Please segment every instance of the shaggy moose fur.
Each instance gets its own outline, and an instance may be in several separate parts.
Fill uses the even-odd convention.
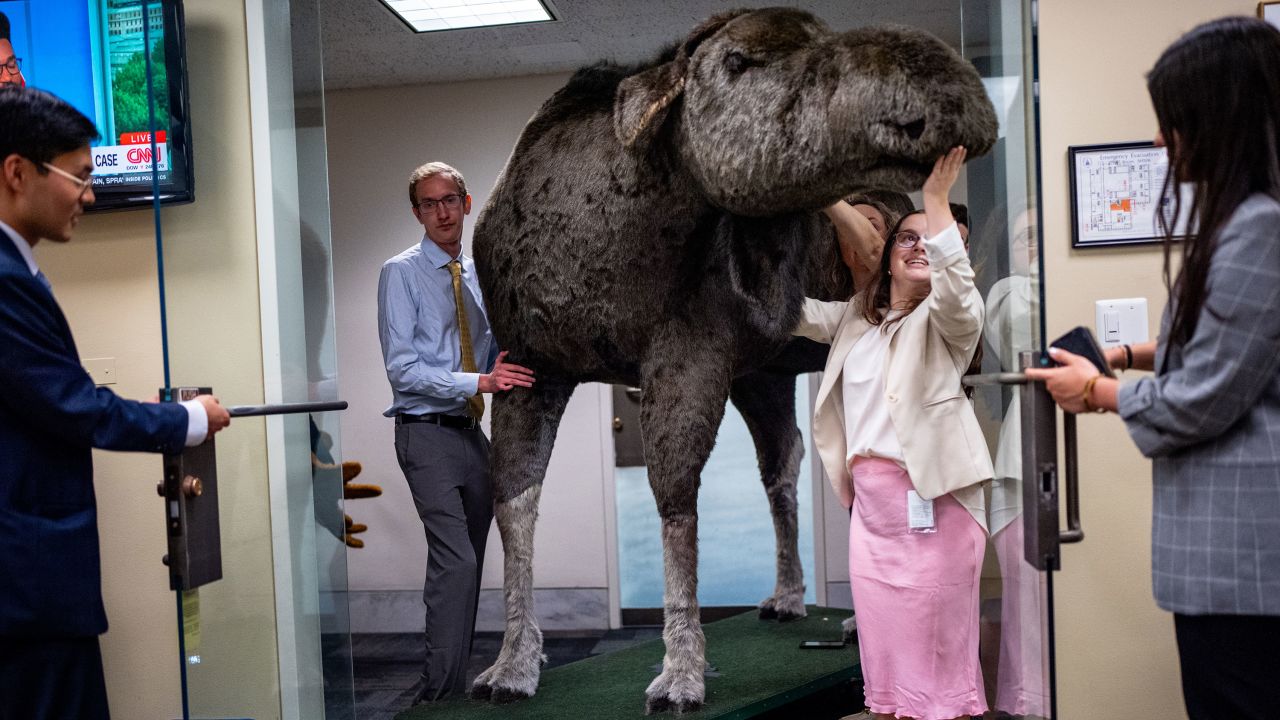
[[[653,63],[635,69],[603,64],[580,70],[528,123],[473,234],[475,258],[493,332],[515,362],[537,369],[538,383],[494,398],[492,472],[506,567],[507,628],[500,659],[473,684],[473,696],[501,701],[534,693],[543,653],[532,609],[532,547],[537,501],[560,418],[575,385],[592,380],[642,387],[641,423],[649,476],[663,525],[666,653],[663,670],[647,690],[646,711],[697,709],[704,701],[704,644],[697,604],[697,496],[700,473],[713,446],[727,398],[743,410],[756,442],[779,544],[777,593],[762,604],[762,616],[787,618],[803,615],[803,585],[796,553],[795,480],[802,449],[794,420],[794,371],[813,364],[788,346],[817,257],[825,256],[830,230],[816,210],[862,187],[918,188],[944,150],[962,143],[974,157],[987,151],[996,139],[996,118],[975,69],[934,36],[904,28],[873,28],[834,34],[807,12],[779,8],[731,12],[711,18]]]

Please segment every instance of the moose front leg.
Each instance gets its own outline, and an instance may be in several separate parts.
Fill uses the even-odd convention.
[[[560,419],[573,389],[572,384],[556,384],[544,380],[531,389],[518,389],[494,397],[493,432],[495,441],[491,455],[491,477],[494,484],[495,514],[504,548],[504,593],[506,624],[502,647],[495,663],[476,678],[471,689],[471,697],[500,703],[531,697],[536,691],[543,661],[542,636],[535,617],[533,599],[533,557],[534,535],[541,489]]]
[[[503,703],[530,697],[537,691],[541,666],[545,659],[542,649],[542,635],[536,621],[532,592],[533,537],[542,485],[538,482],[513,499],[496,502],[495,512],[504,550],[504,600],[506,611],[506,626],[500,653],[493,665],[477,676],[472,685],[471,696],[475,699],[486,699],[496,703]]]
[[[664,621],[663,638],[666,649],[661,672],[646,689],[646,714],[671,710],[679,714],[700,709],[705,697],[705,640],[700,621],[697,594],[697,518],[696,513],[661,518],[664,556]]]
[[[661,673],[646,690],[646,714],[670,710],[681,713],[698,709],[705,699],[705,641],[700,622],[697,594],[697,495],[701,472],[712,449],[728,395],[728,373],[715,355],[694,359],[685,351],[670,361],[654,362],[655,373],[646,374],[641,416],[650,482],[661,518],[664,559],[664,641],[666,649]]]

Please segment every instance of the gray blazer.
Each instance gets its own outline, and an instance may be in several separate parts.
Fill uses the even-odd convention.
[[[1165,610],[1187,614],[1280,615],[1280,202],[1258,193],[1241,205],[1224,228],[1211,260],[1205,302],[1193,336],[1185,346],[1166,345],[1171,314],[1166,307],[1156,358],[1157,374],[1120,387],[1119,411],[1142,454],[1153,459],[1154,510],[1153,527],[1153,584],[1156,601]]]

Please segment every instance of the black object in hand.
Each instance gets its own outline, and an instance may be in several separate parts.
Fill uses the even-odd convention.
[[[1088,359],[1104,376],[1114,378],[1115,376],[1102,349],[1099,345],[1090,329],[1084,326],[1077,326],[1051,343],[1050,347],[1059,348]]]

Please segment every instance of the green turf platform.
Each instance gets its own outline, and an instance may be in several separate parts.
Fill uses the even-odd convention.
[[[842,637],[841,623],[852,611],[809,606],[806,619],[783,623],[760,621],[754,611],[704,625],[708,662],[718,674],[706,679],[706,702],[702,710],[680,716],[685,718],[730,720],[755,717],[860,677],[856,645],[834,650],[799,649],[801,640],[838,640]],[[503,706],[463,699],[417,706],[398,714],[395,720],[445,719],[449,720],[498,719],[539,720],[644,718],[644,691],[655,676],[653,667],[661,662],[665,650],[661,640],[652,640],[612,653],[589,658],[542,672],[537,694],[532,698]]]

